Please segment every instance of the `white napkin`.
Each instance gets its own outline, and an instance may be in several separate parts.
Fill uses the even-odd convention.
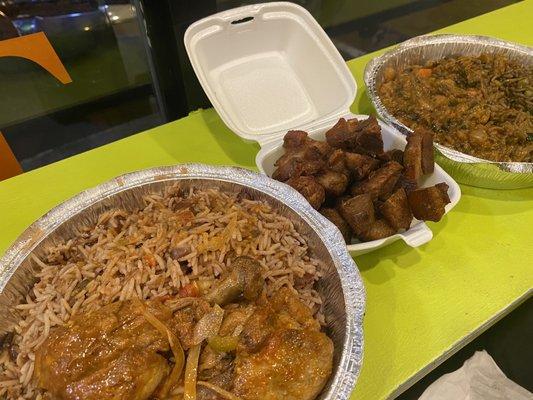
[[[533,394],[507,378],[497,365],[493,359],[487,352],[483,350],[475,353],[470,359],[465,362],[461,368],[454,372],[444,375],[428,387],[418,400],[533,400]]]

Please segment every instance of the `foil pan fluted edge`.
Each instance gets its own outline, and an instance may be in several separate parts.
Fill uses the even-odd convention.
[[[382,82],[384,69],[389,66],[396,67],[416,63],[420,63],[453,55],[478,55],[483,52],[488,52],[504,54],[510,58],[528,65],[533,65],[533,48],[485,36],[469,35],[439,34],[441,35],[425,35],[413,38],[403,43],[370,61],[365,68],[364,79],[368,95],[379,117],[387,123],[395,127],[404,134],[409,134],[412,130],[392,116],[382,103],[378,93],[378,87]],[[437,162],[459,182],[475,186],[497,189],[513,189],[533,187],[533,163],[511,162],[497,162],[481,159],[438,144],[434,144],[437,151]]]
[[[333,375],[319,398],[323,400],[346,400],[355,386],[362,365],[363,349],[363,319],[365,308],[365,290],[358,268],[348,252],[342,236],[336,227],[310,206],[303,196],[287,185],[246,169],[234,167],[222,167],[197,164],[184,164],[148,169],[120,176],[98,186],[84,191],[54,208],[28,227],[8,249],[0,260],[0,331],[6,326],[12,316],[14,302],[18,302],[34,283],[35,270],[30,255],[42,253],[46,247],[76,231],[77,227],[94,221],[104,209],[130,204],[156,188],[179,181],[185,185],[204,188],[214,187],[224,190],[245,190],[254,194],[254,198],[267,200],[276,211],[292,220],[300,233],[307,239],[312,255],[324,261],[327,267],[325,276],[319,280],[317,290],[323,293],[328,334],[332,337],[335,348]]]

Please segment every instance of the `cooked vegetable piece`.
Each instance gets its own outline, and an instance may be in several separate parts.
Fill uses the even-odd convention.
[[[417,70],[417,75],[422,78],[427,78],[431,76],[432,72],[433,71],[429,68],[421,68]]]
[[[208,341],[209,346],[216,351],[221,352],[228,352],[233,351],[236,349],[238,342],[238,337],[234,336],[218,336],[218,335],[210,338]]]
[[[261,265],[255,260],[246,256],[241,256],[233,259],[231,271],[204,297],[208,302],[220,305],[225,305],[235,300],[241,295],[247,300],[254,300],[262,293],[264,280],[261,275]]]
[[[192,282],[190,283],[185,285],[180,288],[179,292],[179,296],[182,297],[186,298],[191,297],[197,297],[201,295],[199,287],[197,283],[198,282]]]
[[[201,345],[195,345],[189,350],[185,370],[184,387],[183,400],[196,400],[196,387],[198,371],[198,364],[201,347]]]
[[[210,311],[203,316],[197,323],[194,328],[193,333],[193,344],[200,344],[205,340],[214,336],[218,334],[221,325],[223,320],[224,314],[224,310],[217,304],[215,304]]]

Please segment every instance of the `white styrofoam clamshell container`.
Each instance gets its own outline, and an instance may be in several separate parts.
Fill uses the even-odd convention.
[[[244,139],[256,141],[262,146],[256,158],[256,163],[260,171],[270,176],[274,169],[274,163],[283,153],[283,137],[288,130],[295,129],[306,130],[313,138],[324,140],[324,132],[342,117],[353,117],[349,110],[357,91],[356,83],[345,62],[327,35],[310,13],[302,7],[292,3],[276,2],[241,7],[218,13],[193,23],[187,30],[184,37],[185,46],[193,68],[206,94],[222,119],[231,130]],[[384,246],[401,238],[409,245],[415,247],[432,240],[432,232],[424,222],[414,220],[409,230],[383,239],[369,242],[348,244],[348,249],[352,255],[362,254]],[[451,202],[446,208],[447,213],[460,199],[460,189],[456,182],[437,165],[434,173],[425,179],[423,186],[430,186],[439,182],[448,183]],[[380,122],[386,149],[395,148],[404,149],[406,142],[404,136],[394,129]]]

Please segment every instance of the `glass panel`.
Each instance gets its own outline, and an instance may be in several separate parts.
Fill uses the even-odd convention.
[[[140,131],[161,123],[163,119],[155,93],[144,44],[134,6],[127,0],[104,1],[88,0],[66,1],[15,0],[0,2],[0,51],[9,40],[34,39],[40,31],[45,34],[71,78],[73,83],[63,84],[42,67],[31,61],[20,57],[0,57],[0,128],[25,171]]]

